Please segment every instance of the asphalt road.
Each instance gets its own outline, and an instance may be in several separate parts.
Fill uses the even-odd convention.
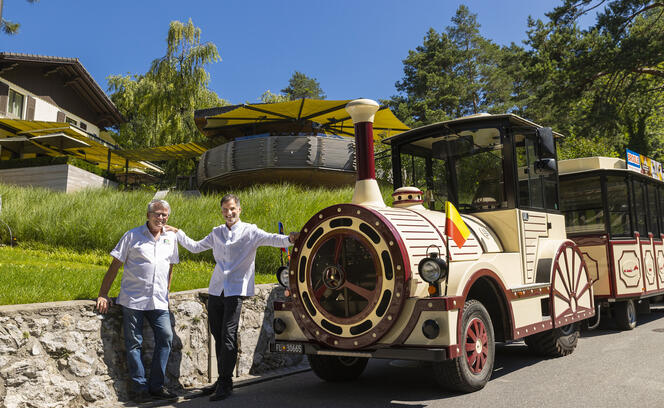
[[[353,383],[327,383],[320,380],[310,371],[237,388],[231,397],[221,402],[209,402],[206,397],[176,403],[166,406],[184,408],[213,407],[235,407],[240,408],[261,407],[355,407],[359,408],[382,407],[538,407],[643,407],[664,408],[664,308],[658,307],[649,315],[639,315],[639,324],[634,330],[625,332],[616,331],[609,325],[602,325],[598,330],[583,333],[575,352],[563,358],[542,359],[531,354],[523,342],[497,345],[497,355],[492,379],[483,390],[472,394],[455,394],[439,389],[431,376],[431,368],[424,364],[401,361],[372,360],[361,377]]]

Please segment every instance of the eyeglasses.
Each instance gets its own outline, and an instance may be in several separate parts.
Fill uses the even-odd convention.
[[[160,217],[167,218],[169,217],[169,213],[151,212],[151,214],[156,215],[154,216],[158,218]]]

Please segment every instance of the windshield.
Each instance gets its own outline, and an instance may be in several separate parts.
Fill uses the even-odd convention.
[[[501,136],[498,128],[481,128],[444,132],[400,146],[400,171],[404,185],[411,185],[427,191],[425,195],[425,203],[431,209],[441,210],[446,200],[454,201],[461,211],[503,208],[507,206],[504,191],[503,162]]]

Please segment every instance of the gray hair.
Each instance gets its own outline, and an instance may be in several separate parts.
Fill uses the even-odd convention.
[[[220,202],[220,206],[221,206],[226,202],[231,201],[229,200],[234,200],[234,201],[238,208],[239,206],[241,209],[240,199],[235,195],[231,193],[229,193],[222,197],[221,201]]]
[[[170,206],[167,201],[159,199],[154,199],[148,204],[147,209],[148,214],[155,211],[153,211],[155,207],[161,207],[167,209],[170,216],[171,210]]]

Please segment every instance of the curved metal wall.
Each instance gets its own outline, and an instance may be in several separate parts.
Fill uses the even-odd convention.
[[[242,186],[260,182],[274,182],[287,181],[310,185],[327,185],[336,186],[353,184],[355,180],[355,165],[354,140],[349,138],[340,139],[317,136],[272,136],[232,141],[208,150],[203,154],[199,163],[197,175],[199,187],[204,190],[212,190],[227,186]]]

